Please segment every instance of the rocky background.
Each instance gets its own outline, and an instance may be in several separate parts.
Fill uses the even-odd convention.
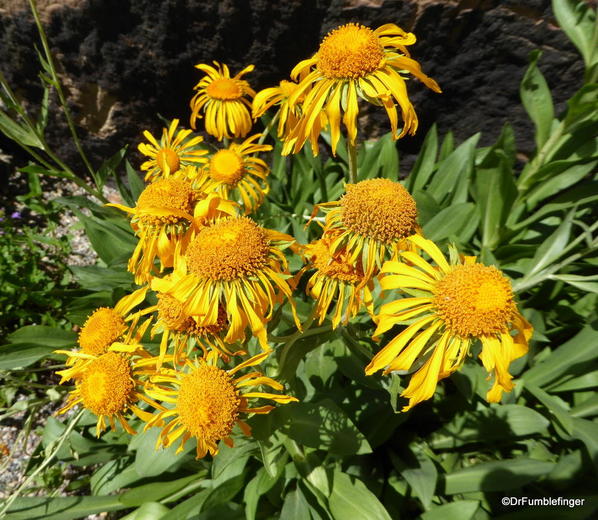
[[[519,101],[519,84],[527,66],[529,52],[539,47],[544,52],[540,63],[559,110],[580,85],[584,68],[578,53],[557,25],[547,0],[144,0],[38,0],[39,8],[87,149],[95,166],[127,144],[133,152],[131,161],[138,167],[140,158],[135,150],[143,129],[159,133],[162,123],[157,115],[188,121],[188,101],[201,74],[192,65],[217,59],[230,65],[233,74],[251,62],[257,69],[246,77],[257,91],[287,77],[294,64],[316,52],[320,39],[331,29],[346,22],[359,22],[374,28],[390,21],[417,35],[418,41],[412,48],[412,55],[421,62],[424,71],[437,80],[443,89],[443,94],[437,95],[413,81],[408,85],[421,121],[418,136],[404,139],[398,144],[402,159],[401,170],[406,173],[431,123],[437,122],[441,135],[452,129],[458,142],[479,131],[483,132],[482,144],[490,144],[498,135],[505,120],[514,126],[522,158],[533,149],[533,129]],[[34,46],[39,40],[26,0],[0,0],[0,69],[16,91],[34,109],[42,95]],[[49,140],[62,156],[76,167],[78,159],[61,117],[55,115],[50,123]],[[361,121],[367,137],[388,131],[383,109],[366,112]],[[25,163],[25,156],[11,143],[0,137],[0,159],[3,154],[5,173]]]

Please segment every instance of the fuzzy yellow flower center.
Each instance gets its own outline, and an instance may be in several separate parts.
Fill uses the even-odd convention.
[[[226,311],[223,306],[219,306],[217,323],[209,325],[200,326],[194,319],[186,314],[183,309],[183,303],[168,294],[158,294],[158,314],[159,318],[170,331],[185,332],[198,336],[216,335],[227,327],[228,321]]]
[[[199,366],[182,378],[176,405],[181,423],[191,435],[198,438],[216,442],[221,439],[228,437],[238,417],[241,400],[230,376],[223,370],[217,367],[203,364]]]
[[[193,241],[189,244],[186,254],[187,264],[189,271],[197,275],[214,280],[223,280],[230,281],[251,276],[265,267],[268,263],[269,249],[269,242],[266,232],[251,219],[244,217],[242,218],[228,218],[220,220],[210,226],[203,228]]]
[[[137,212],[142,223],[149,225],[174,224],[182,220],[180,215],[174,214],[182,211],[188,214],[192,213],[193,205],[196,199],[196,195],[190,183],[186,180],[175,178],[167,178],[157,180],[147,186],[140,195],[137,202]],[[163,214],[163,210],[173,210],[173,214]],[[162,210],[156,213],[155,210]]]
[[[228,78],[217,78],[210,83],[206,88],[206,92],[209,97],[220,100],[233,100],[240,99],[243,94],[243,89],[236,80]]]
[[[389,244],[414,234],[417,223],[417,210],[415,201],[407,191],[399,183],[384,179],[371,179],[347,186],[345,196],[341,199],[342,215],[342,220],[345,226],[354,233]]]
[[[134,400],[133,394],[135,386],[132,376],[132,372],[130,364],[126,357],[114,352],[109,352],[92,361],[85,370],[82,376],[79,387],[84,407],[96,415],[102,415],[111,416],[125,411]]]
[[[384,57],[384,50],[379,40],[372,30],[364,26],[356,24],[347,24],[332,31],[324,38],[317,54],[317,69],[329,79],[353,79],[362,78],[377,69]]]
[[[515,306],[510,282],[497,268],[480,264],[456,265],[453,270],[437,283],[434,289],[434,303],[437,313],[450,331],[462,338],[479,337],[485,335],[505,333],[509,331],[509,323],[515,311]]]
[[[168,169],[171,174],[179,170],[180,166],[180,159],[178,154],[173,150],[169,148],[161,148],[158,152],[156,156],[156,162],[159,167],[163,172]]]
[[[344,261],[340,256],[336,256],[331,255],[328,245],[322,240],[319,240],[307,246],[307,251],[313,265],[320,273],[330,278],[334,278],[351,284],[355,284],[359,282],[363,279],[363,272],[349,263]]]
[[[243,176],[245,172],[242,158],[235,152],[229,149],[225,149],[217,152],[212,158],[210,162],[210,177],[215,180],[221,182],[231,185],[236,185]]]
[[[79,343],[83,353],[98,356],[105,353],[110,345],[123,333],[126,327],[123,319],[113,308],[99,308],[89,316],[79,334]]]

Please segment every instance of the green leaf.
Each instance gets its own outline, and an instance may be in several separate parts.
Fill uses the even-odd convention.
[[[97,291],[112,290],[117,287],[130,289],[133,283],[133,275],[127,271],[113,268],[108,268],[95,265],[88,266],[70,266],[69,268],[75,276],[80,286],[86,289]]]
[[[424,234],[428,239],[435,241],[440,241],[453,236],[457,237],[465,242],[467,238],[463,236],[462,231],[470,227],[473,220],[476,228],[479,217],[475,204],[471,203],[457,203],[443,209],[427,222],[423,228]]]
[[[58,497],[21,497],[16,499],[9,509],[5,520],[65,520],[81,518],[91,514],[121,510],[127,507],[119,501],[118,495],[100,497],[86,496]]]
[[[528,114],[534,123],[536,128],[535,139],[538,151],[548,139],[554,117],[554,108],[550,91],[544,77],[538,68],[537,63],[542,54],[540,50],[535,50],[530,53],[530,64],[524,76],[520,86],[520,95],[524,106]]]
[[[493,444],[506,438],[521,437],[526,437],[536,434],[546,433],[549,422],[539,413],[527,407],[513,404],[506,405],[491,405],[482,410],[458,416],[432,437],[429,443],[433,449],[450,449],[473,443],[480,443]]]
[[[137,244],[137,240],[132,232],[128,232],[113,223],[93,217],[90,217],[80,214],[79,217],[85,227],[86,233],[94,249],[98,254],[101,259],[109,265],[113,265],[126,262],[130,257]]]
[[[158,520],[170,511],[167,507],[157,502],[145,502],[143,505],[131,513],[121,518],[121,520]]]
[[[585,444],[591,459],[595,467],[598,467],[598,423],[579,418],[572,418],[573,426],[572,437],[579,439]]]
[[[589,68],[596,60],[597,53],[596,50],[596,31],[598,31],[596,20],[596,12],[585,2],[577,0],[553,0],[552,5],[552,9],[559,24],[563,30],[578,49],[582,56],[587,68]]]
[[[343,455],[371,453],[371,448],[365,437],[345,413],[331,399],[325,399],[317,403],[293,403],[280,407],[274,412],[274,419],[279,426],[280,430],[288,435],[292,439],[303,445],[326,450],[332,454]]]
[[[124,146],[115,154],[103,162],[96,174],[96,179],[98,183],[98,188],[102,188],[104,185],[106,180],[110,175],[115,176],[115,171],[118,166],[122,161],[126,153],[128,146]]]
[[[42,346],[35,344],[21,343],[4,345],[0,347],[0,370],[9,370],[27,367],[41,359],[52,354],[55,348],[48,346]]]
[[[540,387],[544,386],[562,376],[574,367],[582,367],[590,361],[598,358],[598,349],[595,347],[598,342],[598,331],[595,324],[587,324],[579,333],[562,345],[554,350],[546,360],[537,364],[524,373],[522,377],[527,385],[528,383]]]
[[[408,190],[412,193],[418,190],[423,189],[433,172],[436,161],[436,157],[438,153],[438,136],[436,123],[430,129],[427,134],[422,145],[420,152],[411,172],[406,181]]]
[[[526,382],[524,387],[546,407],[548,411],[556,420],[560,426],[567,434],[571,434],[573,428],[572,419],[569,414],[567,409],[561,404],[560,400],[552,396],[540,388],[528,382]]]
[[[598,293],[598,275],[585,276],[569,274],[565,275],[550,275],[549,278],[555,280],[559,280],[585,291],[594,293]]]
[[[471,500],[463,500],[441,505],[423,513],[420,520],[471,520],[479,509],[479,502]]]
[[[297,487],[293,490],[287,492],[282,507],[279,518],[279,520],[308,520],[310,517],[310,507],[300,488]]]
[[[257,512],[258,504],[260,497],[270,490],[279,479],[279,475],[272,477],[264,468],[260,468],[257,472],[255,477],[245,486],[244,495],[244,500],[246,507],[246,516],[247,520],[254,520]]]
[[[180,466],[191,458],[187,453],[194,448],[194,442],[187,442],[183,453],[177,455],[175,453],[178,447],[177,442],[167,448],[163,448],[155,449],[157,439],[160,433],[160,428],[151,428],[150,430],[139,433],[133,438],[129,447],[136,450],[136,455],[134,464],[135,470],[140,477],[149,477],[156,476],[176,466]]]
[[[401,474],[412,488],[414,493],[421,501],[425,509],[429,508],[436,489],[438,474],[435,464],[428,458],[423,455],[420,459],[420,467],[413,469],[407,469],[401,472]]]
[[[570,414],[573,417],[583,418],[588,417],[594,417],[598,415],[598,394],[590,397],[573,408],[571,409]]]
[[[133,168],[127,160],[125,164],[127,175],[127,179],[129,187],[133,201],[137,201],[138,197],[145,188],[145,184],[137,172]]]
[[[531,267],[525,276],[529,278],[533,275],[538,273],[558,259],[562,255],[564,250],[568,244],[575,211],[571,211],[559,226],[538,248],[534,256],[529,263]]]
[[[147,502],[148,498],[155,500],[159,500],[173,494],[182,489],[190,483],[201,478],[196,474],[170,481],[162,481],[142,485],[128,490],[120,496],[120,501],[128,507],[137,507]]]
[[[433,197],[443,205],[450,201],[455,194],[460,191],[456,189],[461,183],[468,184],[473,170],[476,145],[480,137],[479,132],[465,141],[451,153],[448,157],[438,164],[438,168],[427,190]]]
[[[43,149],[43,144],[32,130],[28,127],[24,125],[21,125],[12,120],[6,113],[0,111],[0,131],[10,139],[21,145]]]
[[[335,520],[391,520],[390,516],[384,507],[372,492],[367,488],[363,482],[356,478],[345,474],[338,470],[334,472],[333,479],[332,490],[329,499],[329,505],[332,515]]]
[[[516,458],[514,459],[482,463],[447,474],[445,478],[445,493],[449,495],[482,491],[486,492],[501,491],[515,489],[537,480],[548,473],[554,468],[555,464],[551,462],[547,462],[526,458]]]
[[[7,336],[11,343],[27,343],[56,348],[66,348],[75,345],[77,340],[77,335],[75,332],[53,327],[37,325],[30,325],[21,328]]]
[[[482,236],[482,246],[493,250],[500,242],[500,237],[517,195],[517,189],[514,181],[512,169],[508,159],[502,150],[493,147],[484,160],[477,168],[475,174],[476,202],[481,212],[480,228]]]
[[[555,175],[543,182],[536,185],[526,196],[526,202],[529,208],[531,209],[538,205],[541,201],[547,198],[560,193],[587,177],[590,173],[594,171],[598,161],[593,161],[585,164],[576,164],[567,168],[557,175]]]

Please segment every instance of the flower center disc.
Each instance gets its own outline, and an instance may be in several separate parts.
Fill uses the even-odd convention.
[[[176,405],[181,422],[192,436],[210,441],[217,441],[229,435],[238,416],[241,401],[230,377],[225,371],[214,366],[200,365],[192,372],[187,374],[182,378]]]
[[[88,318],[80,332],[79,337],[79,343],[82,349],[83,353],[98,356],[105,353],[108,348],[123,332],[125,328],[125,323],[123,319],[117,312],[110,308],[99,308]]]
[[[384,50],[378,39],[372,30],[364,26],[356,24],[347,24],[332,31],[323,39],[317,54],[317,69],[328,78],[335,79],[355,79],[364,77],[378,68],[381,61],[384,57]]]
[[[212,98],[222,100],[233,100],[241,98],[243,94],[242,88],[240,86],[235,80],[227,78],[216,78],[206,88],[207,95]]]
[[[447,328],[462,338],[477,337],[484,335],[505,333],[509,330],[508,325],[515,310],[512,291],[509,280],[495,267],[478,264],[471,265],[459,265],[451,272],[436,284],[434,302],[438,314],[446,324]]]
[[[167,294],[158,294],[158,314],[159,318],[166,326],[171,331],[182,331],[185,327],[185,323],[188,319],[188,317],[183,311],[183,304],[173,297]]]
[[[147,186],[140,195],[137,202],[137,209],[140,214],[139,217],[144,224],[155,225],[180,222],[181,217],[176,215],[152,214],[153,209],[182,211],[191,214],[195,195],[190,183],[182,179],[170,178],[157,180]]]
[[[215,180],[231,185],[234,185],[242,178],[245,171],[242,160],[236,152],[227,149],[218,151],[212,158],[210,162],[210,177]]]
[[[346,185],[346,195],[341,199],[342,215],[342,220],[347,228],[357,234],[389,244],[397,240],[403,239],[413,234],[417,224],[417,214],[416,203],[409,193],[399,183],[386,179],[373,179],[362,181],[353,185]]]
[[[203,228],[189,245],[186,254],[187,263],[189,271],[200,276],[214,280],[225,280],[229,281],[250,276],[262,269],[267,265],[269,253],[269,242],[265,231],[249,218],[228,218],[220,220],[210,226]]]
[[[168,169],[171,174],[179,170],[180,166],[180,160],[178,154],[170,148],[161,148],[158,152],[156,156],[156,161],[158,165],[162,172],[164,172]]]
[[[133,381],[131,368],[128,360],[123,356],[114,352],[108,352],[90,363],[83,374],[80,385],[80,390],[84,406],[96,415],[105,415],[110,416],[125,410],[133,400],[131,395],[135,386]]]

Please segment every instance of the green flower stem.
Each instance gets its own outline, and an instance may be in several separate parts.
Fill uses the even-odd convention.
[[[19,497],[22,491],[26,489],[43,470],[49,465],[60,450],[66,441],[84,413],[84,409],[81,409],[78,414],[73,417],[58,440],[55,443],[52,451],[44,460],[21,484],[5,501],[0,510],[0,518],[2,518],[15,500]]]
[[[268,123],[265,128],[257,142],[257,144],[263,144],[268,135],[280,116],[280,109],[279,109]]]
[[[73,122],[60,81],[56,73],[56,70],[52,55],[50,51],[46,35],[40,20],[36,4],[36,0],[28,0],[32,11],[42,44],[47,62],[49,66],[49,71],[58,96],[74,142],[77,149],[85,165],[95,182],[98,191],[100,187],[97,181],[96,173],[92,167],[82,147]]]
[[[347,138],[347,149],[349,162],[348,181],[353,184],[357,182],[358,177],[357,168],[357,145],[351,143],[351,139]]]

